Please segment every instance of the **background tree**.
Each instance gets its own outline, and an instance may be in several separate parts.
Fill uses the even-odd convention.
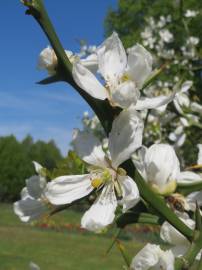
[[[13,201],[18,199],[21,190],[25,184],[25,179],[35,174],[34,168],[32,162],[34,160],[40,163],[44,166],[51,170],[56,167],[56,163],[63,159],[53,140],[48,143],[41,141],[34,142],[31,136],[29,135],[21,142],[17,141],[16,137],[12,135],[5,137],[0,137],[0,197],[0,201]]]
[[[150,134],[146,138],[144,143],[148,146],[156,141],[173,143],[176,147],[176,141],[171,141],[170,138],[179,137],[178,134],[172,134],[180,125],[183,132],[186,136],[186,140],[177,150],[179,154],[186,158],[186,164],[196,163],[196,153],[197,151],[196,144],[202,142],[201,136],[202,118],[202,107],[198,106],[196,110],[195,104],[202,104],[202,48],[202,30],[201,26],[202,14],[202,2],[195,0],[156,0],[152,1],[148,0],[119,0],[117,9],[109,11],[105,21],[105,28],[106,36],[110,35],[113,31],[117,31],[121,39],[126,47],[131,47],[137,42],[144,45],[154,55],[154,67],[160,67],[165,64],[166,67],[161,74],[152,89],[145,89],[144,94],[148,95],[151,90],[156,96],[164,92],[173,91],[175,84],[181,80],[183,81],[190,80],[194,83],[190,89],[188,97],[191,101],[188,108],[183,108],[183,113],[178,112],[173,104],[168,105],[169,112],[175,114],[175,118],[170,121],[166,125],[162,126],[159,120],[152,124],[148,124],[148,130]],[[181,123],[181,118],[185,118],[189,124],[183,126]],[[196,15],[190,15],[192,11],[196,12]]]

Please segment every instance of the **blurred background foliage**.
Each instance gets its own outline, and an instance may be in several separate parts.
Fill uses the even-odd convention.
[[[193,85],[189,92],[189,96],[192,101],[202,104],[202,26],[202,1],[194,0],[135,0],[119,0],[117,8],[108,12],[105,22],[105,34],[107,38],[113,31],[117,32],[123,43],[126,48],[133,46],[136,42],[142,44],[153,54],[155,67],[160,67],[166,63],[167,67],[160,75],[155,85],[157,92],[161,92],[164,85],[172,90],[174,83],[174,79],[177,78],[184,81],[189,80],[193,80]],[[186,135],[186,139],[184,143],[180,148],[176,148],[178,155],[181,159],[184,166],[196,163],[197,151],[197,144],[202,142],[202,134],[201,129],[202,125],[202,113],[195,113],[198,118],[197,123],[190,123],[190,126],[183,128]],[[160,52],[159,44],[155,41],[154,45],[148,42],[151,33],[147,32],[152,28],[151,23],[154,23],[152,38],[159,39],[159,33],[162,29],[167,30],[174,36],[172,42],[164,42],[163,46],[166,48],[167,52],[173,50],[173,55],[169,57]],[[143,142],[147,146],[151,145],[159,135],[159,127],[147,125],[150,130],[150,136]],[[169,133],[173,131],[173,124],[171,120],[167,125],[162,128],[161,135],[161,142],[173,143],[168,138]],[[188,56],[183,53],[183,47],[187,46],[191,36],[198,39],[198,44],[193,45],[195,52]],[[167,109],[172,113],[177,113],[178,119],[185,116],[179,115],[171,102]],[[186,16],[187,10],[197,12],[197,16]],[[188,109],[187,113],[191,113]]]

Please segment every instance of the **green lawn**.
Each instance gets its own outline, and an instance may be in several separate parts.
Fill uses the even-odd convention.
[[[104,254],[112,241],[112,238],[100,235],[89,234],[64,231],[59,231],[40,229],[20,222],[19,220],[14,214],[10,205],[0,204],[0,270],[28,270],[28,266],[30,261],[37,263],[41,268],[41,270],[100,270],[119,270],[123,269],[124,262],[118,249],[114,246],[110,254],[107,256]],[[66,213],[60,214],[54,218],[57,224],[68,222],[71,223],[79,224],[80,215],[71,211],[66,211]],[[124,241],[123,243],[129,252],[129,256],[132,257],[142,244],[131,241]]]

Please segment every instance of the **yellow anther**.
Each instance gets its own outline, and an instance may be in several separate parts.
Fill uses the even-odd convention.
[[[126,172],[124,169],[119,167],[117,170],[117,174],[119,174],[121,176],[126,176],[127,173]]]
[[[99,188],[98,187],[103,184],[103,179],[99,178],[95,178],[91,181],[91,185],[95,188]]]
[[[126,81],[130,80],[130,78],[128,74],[124,74],[121,78],[122,83],[123,82],[127,82]]]

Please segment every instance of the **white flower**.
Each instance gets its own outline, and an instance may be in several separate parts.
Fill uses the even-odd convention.
[[[202,114],[202,105],[201,105],[196,102],[192,102],[190,108],[191,106],[191,109],[192,111],[200,114],[201,116]]]
[[[169,43],[173,41],[173,34],[167,29],[163,29],[159,31],[159,34],[161,38],[165,43]]]
[[[112,106],[118,106],[123,108],[127,108],[131,105],[135,105],[136,110],[139,110],[158,107],[168,103],[174,98],[175,93],[169,96],[161,96],[153,98],[143,98],[139,99],[140,94],[139,90],[145,81],[151,75],[152,69],[152,56],[144,47],[138,44],[127,50],[128,54],[128,58],[121,41],[116,33],[113,33],[110,37],[105,40],[97,50],[98,60],[98,69],[104,81],[104,85],[97,79],[93,73],[92,73],[79,62],[74,63],[72,72],[75,82],[84,90],[93,97],[102,100],[108,99]]]
[[[151,268],[155,270],[174,270],[174,257],[173,253],[169,250],[165,251],[162,250],[159,245],[152,244],[148,243],[144,248],[140,250],[136,256],[133,259],[130,266],[131,270],[147,270]]]
[[[93,231],[99,232],[105,227],[113,222],[117,205],[119,202],[123,207],[124,212],[135,205],[139,200],[139,192],[135,183],[126,173],[119,165],[130,158],[131,154],[139,147],[141,146],[142,140],[143,124],[141,119],[135,110],[131,108],[128,110],[123,110],[113,122],[112,129],[109,135],[109,147],[110,157],[103,150],[100,142],[91,132],[85,132],[75,131],[73,144],[76,151],[81,158],[86,162],[92,166],[89,169],[90,173],[85,175],[80,175],[62,176],[57,178],[49,183],[46,193],[47,198],[54,204],[68,204],[76,200],[86,196],[91,193],[93,189],[97,188],[99,190],[102,188],[101,194],[92,206],[84,215],[81,222],[83,228]]]
[[[189,45],[193,45],[194,46],[198,45],[198,44],[200,40],[198,37],[190,36],[187,40],[187,44]]]
[[[180,90],[178,92],[173,100],[176,109],[180,114],[184,114],[182,109],[184,108],[182,107],[188,108],[190,104],[190,101],[188,95],[188,90],[192,87],[193,83],[192,81],[185,81],[181,86]]]
[[[195,17],[199,12],[200,11],[190,10],[186,10],[185,17],[190,18],[191,17]]]
[[[174,142],[175,142],[174,147],[174,148],[178,148],[182,146],[184,143],[186,139],[186,133],[184,132],[184,128],[187,127],[189,127],[189,123],[186,118],[182,117],[180,117],[178,122],[177,127],[174,131],[169,134],[169,139]]]
[[[46,199],[44,195],[44,191],[46,187],[46,180],[43,176],[39,175],[35,175],[26,180],[26,187],[23,188],[21,192],[21,200],[18,201],[14,203],[14,211],[16,215],[18,215],[21,220],[21,221],[26,222],[31,221],[40,217],[47,212],[48,208],[47,209]],[[42,167],[39,163],[34,162],[35,167],[37,172],[39,172],[40,168],[42,168]]]
[[[167,221],[162,224],[160,232],[160,237],[166,242],[174,246],[175,247],[171,248],[172,251],[175,256],[175,257],[182,256],[184,255],[190,246],[190,242],[187,240],[185,236],[184,236],[178,231],[170,224]],[[194,229],[195,227],[195,223],[192,219],[191,220],[187,214],[183,214],[179,215],[178,213],[180,220],[185,223],[189,228]]]
[[[29,267],[30,270],[40,270],[40,267],[34,263],[32,262],[30,262]]]
[[[147,183],[157,192],[161,194],[168,194],[174,191],[176,187],[177,177],[180,171],[180,166],[179,161],[173,149],[170,145],[164,144],[154,144],[148,148],[143,147],[139,150],[138,155],[139,160],[133,158],[133,161],[139,171]]]
[[[48,46],[47,48],[43,49],[39,56],[38,63],[37,67],[42,70],[44,69],[47,70],[48,74],[50,75],[54,75],[56,72],[56,70],[58,63],[57,57],[54,51],[51,47]],[[86,57],[87,58],[80,59],[79,56],[68,50],[65,50],[65,52],[69,60],[72,64],[80,60],[80,62],[90,70],[91,70],[94,72],[98,71],[97,70],[97,55],[94,53],[91,54]]]

